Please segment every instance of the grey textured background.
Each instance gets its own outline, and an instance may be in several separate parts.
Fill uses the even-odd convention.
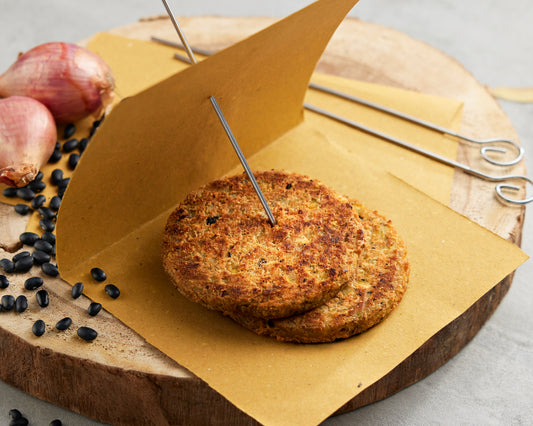
[[[521,425],[533,424],[533,345],[531,337],[533,326],[533,264],[529,261],[517,271],[511,290],[495,313],[469,345],[450,361],[427,378],[387,399],[344,415],[329,419],[326,425],[377,424],[424,425],[430,424]],[[493,0],[434,0],[430,1],[398,0],[361,0],[350,15],[397,29],[439,49],[457,60],[483,84],[497,86],[533,87],[533,8],[528,0],[509,0],[505,2]],[[164,8],[159,0],[93,0],[84,2],[69,0],[0,0],[0,72],[4,71],[20,52],[46,41],[64,41],[75,42],[100,31],[134,22],[144,16],[163,14]],[[180,15],[284,16],[301,8],[311,2],[290,0],[250,1],[242,0],[181,2],[169,0],[175,12]],[[98,423],[36,399],[0,381],[0,425],[9,424],[8,410],[16,407],[29,418],[32,425],[46,425],[57,417],[66,425],[94,426]],[[512,121],[526,150],[527,170],[533,170],[533,104],[521,104],[501,101],[501,105]],[[526,253],[533,254],[533,224],[527,213],[522,246]]]

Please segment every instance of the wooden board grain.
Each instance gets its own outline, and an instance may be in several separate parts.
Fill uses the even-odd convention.
[[[236,408],[202,381],[148,344],[137,334],[105,311],[93,318],[87,315],[88,298],[73,300],[70,295],[70,286],[59,279],[45,278],[53,309],[39,309],[33,299],[24,314],[6,313],[0,324],[0,379],[35,396],[101,421],[118,424],[255,424],[254,420]],[[391,29],[348,18],[337,31],[318,66],[317,71],[458,99],[464,101],[462,133],[479,138],[499,136],[517,140],[517,136],[509,120],[489,93],[457,62],[429,46]],[[389,374],[362,392],[338,411],[345,412],[384,398],[427,376],[452,357],[471,340],[503,299],[512,282],[510,275],[496,286],[466,312],[438,333]],[[524,208],[503,206],[494,195],[493,184],[456,172],[450,202],[451,207],[510,241],[519,245],[524,215]],[[191,44],[210,50],[221,49],[271,24],[274,20],[265,18],[188,17],[179,20]],[[175,40],[174,31],[167,17],[154,17],[110,32],[140,39],[149,39],[151,35]],[[0,249],[11,252],[19,249],[18,236],[25,228],[25,219],[15,214],[11,206],[0,205]],[[63,333],[54,331],[55,322],[69,315],[76,325],[94,325],[106,338],[85,344],[75,337],[76,326]],[[477,149],[462,145],[457,159],[484,171],[492,171],[480,161]],[[32,334],[31,325],[38,318],[45,320],[48,332],[57,334],[54,339],[39,339]],[[24,275],[10,276],[10,294],[23,288]],[[512,168],[513,173],[525,174],[524,165]],[[29,274],[44,276],[35,266]]]

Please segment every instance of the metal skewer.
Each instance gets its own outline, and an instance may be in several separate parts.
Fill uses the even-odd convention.
[[[313,89],[339,97],[380,111],[422,126],[431,130],[476,144],[483,145],[480,150],[481,155],[483,159],[492,164],[498,166],[511,166],[517,164],[523,159],[524,153],[524,148],[514,141],[501,138],[496,138],[483,140],[472,138],[454,131],[427,121],[375,103],[314,83],[310,82],[309,87]],[[500,161],[493,158],[488,154],[493,153],[506,153],[510,150],[502,146],[494,146],[498,144],[506,145],[517,155],[509,161]],[[184,49],[183,45],[165,40],[156,37],[152,37],[153,41],[170,46]],[[209,56],[215,53],[207,50],[199,49],[193,47],[192,50],[204,56]],[[190,63],[188,59],[180,54],[176,53],[174,58]]]
[[[521,161],[524,155],[524,148],[515,142],[510,140],[497,138],[493,139],[481,140],[471,138],[454,131],[418,118],[384,106],[320,85],[311,82],[309,85],[310,88],[324,92],[380,111],[414,123],[435,131],[465,140],[472,143],[484,145],[480,150],[482,157],[491,164],[499,166],[511,166],[516,164]],[[490,157],[487,153],[493,152],[505,153],[509,151],[504,147],[490,146],[497,143],[510,145],[517,154],[516,157],[509,161],[499,161]]]
[[[504,194],[506,190],[518,191],[521,187],[505,182],[511,180],[521,180],[527,183],[533,184],[533,180],[524,175],[511,175],[493,176],[474,169],[469,166],[416,146],[338,115],[304,102],[304,108],[370,134],[381,138],[417,153],[432,159],[461,170],[466,173],[488,181],[499,182],[495,187],[495,192],[502,200],[511,204],[523,205],[533,202],[533,196],[519,200],[510,198]],[[361,103],[365,105],[416,123],[428,128],[472,142],[482,144],[501,142],[510,144],[518,151],[518,155],[512,162],[499,162],[487,156],[486,152],[507,152],[504,148],[486,146],[481,149],[482,158],[495,165],[508,166],[516,164],[523,158],[524,152],[523,148],[515,142],[503,139],[495,139],[483,141],[472,139],[433,124],[394,110],[321,86],[311,82],[308,87],[350,100]],[[183,48],[180,44],[152,37],[153,41],[160,42],[174,47]],[[210,56],[212,52],[196,49],[201,55]],[[175,54],[176,59],[189,61],[181,55]]]
[[[276,221],[260,188],[232,132],[230,127],[221,110],[214,96],[210,96],[210,101],[239,159],[246,173],[247,174],[258,197],[272,226],[276,225]],[[168,14],[174,26],[187,53],[190,63],[195,64],[197,63],[194,53],[188,43],[184,34],[166,0],[162,0]]]
[[[370,134],[384,139],[395,144],[442,163],[459,169],[471,175],[493,182],[502,182],[495,185],[495,190],[498,196],[503,200],[509,203],[522,205],[533,202],[533,196],[519,200],[510,198],[504,194],[504,190],[511,190],[518,191],[521,187],[504,182],[511,180],[522,180],[533,185],[533,180],[524,175],[510,175],[494,176],[486,174],[454,160],[449,159],[440,155],[408,143],[399,139],[355,122],[333,113],[315,106],[308,104],[304,104],[304,107],[309,110],[340,122],[344,124]]]

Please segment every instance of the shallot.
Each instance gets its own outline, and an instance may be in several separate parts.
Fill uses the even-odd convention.
[[[97,116],[104,112],[106,106],[110,104],[113,98],[114,80],[110,68],[99,56],[85,48],[73,44],[60,42],[51,42],[39,45],[22,54],[18,58],[4,74],[0,75],[0,97],[4,97],[16,95],[34,98],[44,104],[51,112],[57,123],[71,123],[90,115]]]
[[[0,99],[0,182],[13,187],[21,187],[33,181],[39,170],[48,160],[55,147],[57,139],[57,127],[50,112],[42,103],[27,97],[13,96],[6,99]]]

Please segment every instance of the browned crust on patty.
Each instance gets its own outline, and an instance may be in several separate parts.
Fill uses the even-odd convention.
[[[359,265],[357,279],[344,286],[337,295],[323,305],[303,314],[277,320],[262,320],[245,315],[232,316],[238,323],[259,334],[272,337],[285,342],[311,343],[328,342],[349,337],[362,332],[383,320],[400,302],[406,290],[409,273],[406,248],[390,221],[358,203],[353,201],[354,210],[362,220],[366,239],[366,244],[359,258]]]
[[[243,174],[217,180],[188,195],[176,210],[169,216],[163,237],[163,266],[181,293],[186,297],[208,308],[228,314],[241,314],[268,319],[285,317],[307,311],[324,303],[338,292],[340,288],[355,278],[358,256],[362,248],[364,236],[361,222],[348,201],[321,183],[301,175],[279,171],[255,172],[256,179],[268,202],[277,221],[275,226],[271,226],[247,176]]]

